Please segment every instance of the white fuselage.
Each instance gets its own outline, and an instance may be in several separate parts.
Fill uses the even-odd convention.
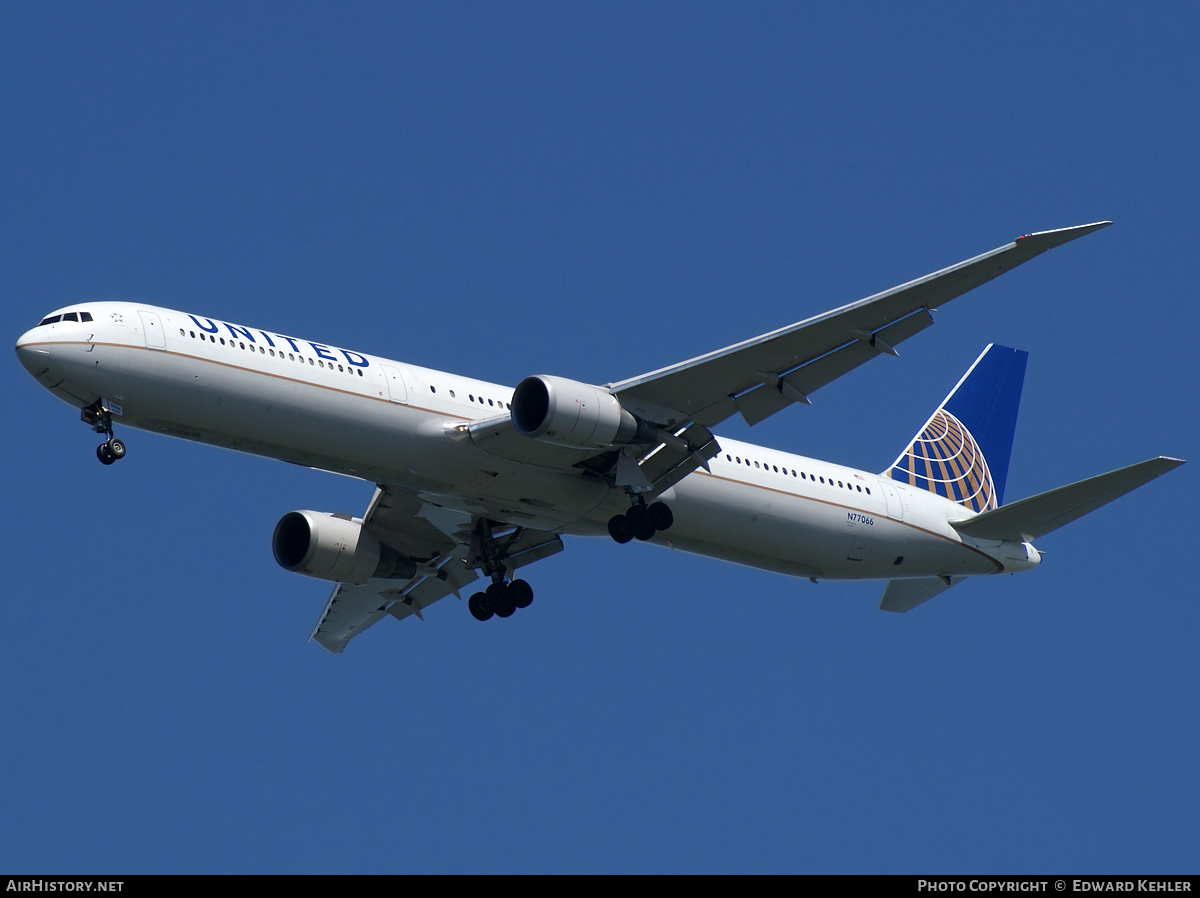
[[[506,415],[513,388],[153,306],[108,302],[80,304],[62,311],[91,314],[93,321],[44,324],[23,335],[16,347],[22,363],[44,387],[80,409],[102,397],[123,424],[410,489],[436,504],[518,525],[578,535],[605,535],[607,519],[629,507],[627,492],[573,465],[593,454],[546,445],[515,433],[487,450],[452,434],[454,424]],[[954,502],[871,473],[720,437],[721,454],[663,494],[674,513],[674,526],[652,540],[679,549],[792,575],[837,579],[955,576],[1024,570],[1037,563],[1024,544],[965,540],[948,523],[973,514]]]

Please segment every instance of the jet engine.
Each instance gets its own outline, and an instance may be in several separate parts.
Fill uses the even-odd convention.
[[[621,407],[617,398],[602,388],[556,376],[541,375],[526,378],[517,386],[512,399],[511,417],[516,431],[539,441],[574,448],[601,449],[631,443],[639,434],[639,421]]]
[[[400,555],[382,543],[364,527],[362,521],[347,516],[305,510],[287,513],[277,524],[272,539],[272,548],[276,560],[284,569],[320,579],[339,582],[364,583],[371,579],[408,579],[416,575],[416,563]]]

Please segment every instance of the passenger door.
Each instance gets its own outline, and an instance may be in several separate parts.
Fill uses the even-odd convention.
[[[143,326],[143,331],[147,347],[152,349],[165,350],[166,346],[165,335],[162,323],[158,314],[151,311],[138,309],[138,314]]]
[[[880,487],[884,494],[889,518],[900,521],[904,518],[902,502],[895,486],[888,482],[880,480],[879,483]]]
[[[389,398],[393,403],[407,404],[407,390],[403,376],[399,370],[391,366],[383,365],[382,369],[384,378],[387,385]]]

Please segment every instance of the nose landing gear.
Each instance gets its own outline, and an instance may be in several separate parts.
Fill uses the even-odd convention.
[[[639,500],[625,514],[613,516],[608,523],[609,533],[617,543],[624,544],[635,538],[642,541],[649,540],[656,532],[668,530],[673,525],[673,514],[667,504],[658,501],[646,507],[644,500]]]
[[[104,465],[110,465],[125,456],[126,450],[123,442],[113,436],[107,441],[99,445],[96,450],[97,457]]]
[[[113,430],[111,410],[103,404],[103,400],[98,400],[92,404],[82,409],[81,418],[84,422],[90,424],[95,432],[107,435],[108,439],[97,448],[96,454],[101,463],[107,466],[122,458],[126,455],[126,448],[123,442],[115,437]]]

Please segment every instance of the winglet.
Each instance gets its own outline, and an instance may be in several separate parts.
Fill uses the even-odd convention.
[[[1014,242],[1019,245],[1030,245],[1040,252],[1053,248],[1111,225],[1112,221],[1102,221],[1094,223],[1071,227],[1034,233],[1020,236]]]

